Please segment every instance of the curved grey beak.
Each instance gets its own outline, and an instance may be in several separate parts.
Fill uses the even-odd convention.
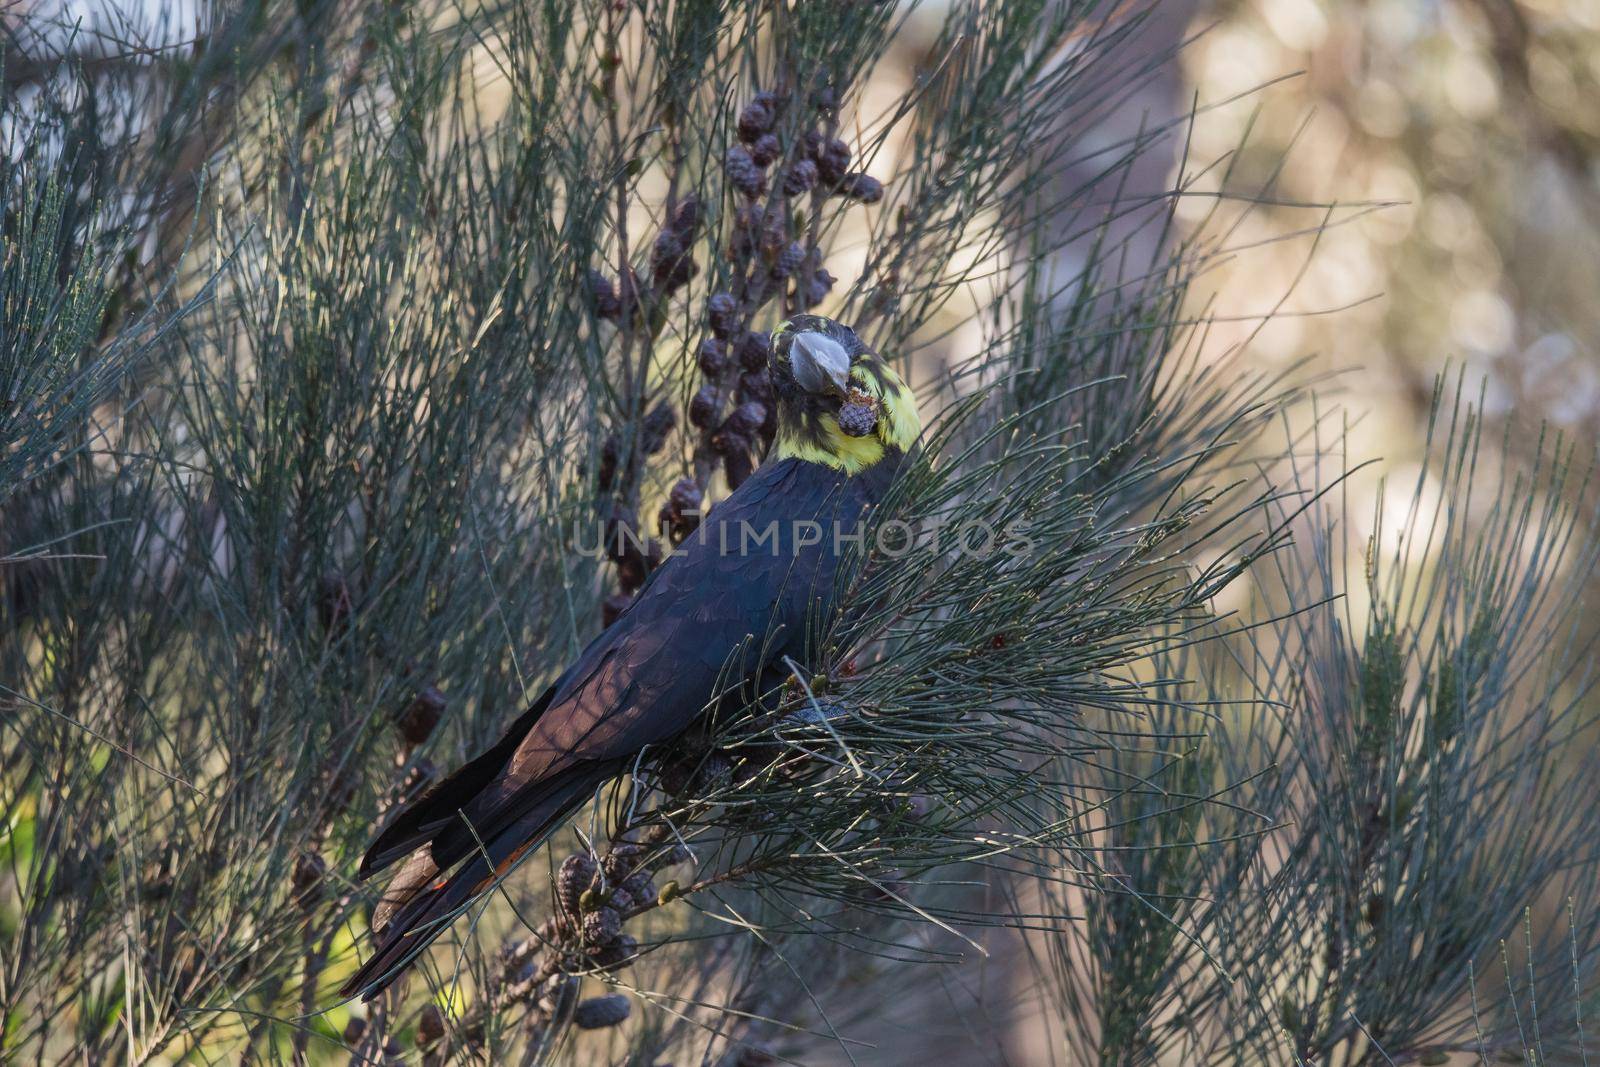
[[[797,383],[806,391],[817,394],[843,394],[847,391],[850,357],[842,345],[822,333],[809,331],[796,334],[791,340],[790,357],[792,372]]]

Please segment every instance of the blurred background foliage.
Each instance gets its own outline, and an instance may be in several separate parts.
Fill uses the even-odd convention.
[[[1388,457],[1418,456],[1433,377],[1451,363],[1488,380],[1488,414],[1542,417],[1577,433],[1592,433],[1600,391],[1594,357],[1600,337],[1594,302],[1600,235],[1600,116],[1591,104],[1600,90],[1599,17],[1593,5],[1567,0],[1463,0],[1351,3],[1286,0],[1272,3],[1206,4],[1193,9],[1194,28],[1207,30],[1181,55],[1181,84],[1205,101],[1250,94],[1236,105],[1207,114],[1195,127],[1196,156],[1206,160],[1245,144],[1233,179],[1249,185],[1271,172],[1285,201],[1393,203],[1349,227],[1326,234],[1315,262],[1307,265],[1289,310],[1319,310],[1370,301],[1328,318],[1281,315],[1253,338],[1254,358],[1283,362],[1315,352],[1340,365],[1360,367],[1351,385],[1374,405],[1357,438]],[[1228,291],[1242,303],[1298,271],[1293,249],[1283,247],[1241,260]],[[1257,217],[1256,234],[1272,233],[1286,213],[1269,207]],[[1196,218],[1205,205],[1191,201],[1183,213]],[[1265,94],[1249,91],[1290,74]],[[1200,181],[1198,190],[1219,188],[1215,176]]]
[[[1255,3],[398,3],[82,4],[15,1],[1,8],[5,217],[0,348],[0,1056],[25,1062],[1222,1063],[1580,1063],[1600,955],[1593,793],[1594,483],[1600,347],[1600,13],[1580,0],[1259,0]],[[910,370],[948,465],[909,488],[904,513],[1034,521],[1056,549],[1030,567],[863,561],[860,615],[820,664],[839,721],[741,719],[604,797],[401,990],[368,1008],[330,1003],[361,942],[369,896],[348,880],[358,848],[397,799],[481,746],[631,593],[659,557],[599,559],[566,550],[575,522],[679,536],[676,499],[715,499],[747,472],[767,435],[744,353],[779,316],[806,306],[849,320]],[[648,798],[697,864],[670,850],[635,889],[631,969],[552,954],[564,855],[612,862]],[[737,161],[742,109],[775,84],[797,100],[767,121],[781,158]],[[839,743],[870,765],[876,785],[817,769]],[[827,174],[831,139],[849,146],[851,179]]]

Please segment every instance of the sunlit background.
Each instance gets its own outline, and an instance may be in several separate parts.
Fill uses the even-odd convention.
[[[1202,116],[1194,127],[1193,156],[1210,161],[1245,144],[1233,187],[1262,187],[1280,169],[1273,196],[1291,202],[1389,205],[1324,235],[1313,257],[1293,241],[1242,255],[1218,286],[1234,301],[1270,297],[1304,269],[1285,310],[1342,309],[1322,316],[1284,315],[1264,326],[1249,346],[1253,360],[1284,363],[1315,353],[1319,367],[1348,369],[1344,388],[1365,420],[1356,438],[1362,450],[1399,458],[1416,455],[1433,379],[1453,366],[1486,383],[1485,410],[1592,436],[1600,393],[1597,340],[1600,336],[1600,168],[1600,7],[1582,0],[1378,0],[1372,3],[1264,2],[1207,4],[1192,19],[1199,37],[1182,55],[1179,85],[1202,105],[1241,97]],[[1271,207],[1253,225],[1262,236],[1302,224],[1304,213]]]

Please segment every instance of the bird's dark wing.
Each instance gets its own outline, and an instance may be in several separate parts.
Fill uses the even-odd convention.
[[[793,518],[815,519],[843,501],[838,476],[809,463],[778,463],[764,479],[760,472],[720,505],[704,525],[704,536],[692,536],[656,573],[632,605],[585,653],[586,669],[574,670],[558,688],[550,708],[532,723],[496,778],[461,810],[464,818],[432,839],[433,858],[445,867],[472,851],[485,832],[495,834],[541,803],[546,790],[574,775],[608,778],[643,749],[673,739],[696,721],[719,690],[755,678],[763,666],[785,655],[799,655],[809,611],[831,586],[835,562],[830,552],[793,551]],[[755,538],[777,521],[776,535],[755,547]]]
[[[363,879],[404,857],[430,841],[444,827],[458,818],[457,813],[500,775],[520,742],[549,706],[560,684],[559,680],[533,702],[494,745],[455,771],[421,797],[401,810],[369,847],[358,870],[358,878]]]
[[[377,951],[345,986],[346,994],[374,995],[439,933],[460,908],[548,835],[602,783],[620,772],[641,750],[673,738],[695,722],[720,687],[753,679],[783,656],[802,656],[808,616],[826,604],[838,565],[832,523],[855,523],[878,483],[843,477],[815,464],[786,460],[765,465],[714,510],[697,534],[655,573],[627,611],[591,644],[555,685],[520,717],[502,739],[399,814],[374,843],[361,865],[363,876],[415,853],[391,885],[373,925],[382,928]],[[821,541],[798,545],[796,520],[826,527]]]

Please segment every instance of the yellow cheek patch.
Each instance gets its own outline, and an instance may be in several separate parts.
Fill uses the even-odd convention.
[[[887,364],[875,363],[870,367],[864,364],[853,368],[850,376],[851,384],[875,397],[878,401],[879,419],[875,434],[885,445],[908,451],[920,435],[921,428],[914,394],[901,378]]]
[[[856,438],[845,434],[834,415],[823,415],[813,424],[814,432],[796,432],[796,428],[781,425],[773,446],[774,458],[794,458],[831,467],[853,475],[883,459],[885,447],[877,432]]]
[[[793,455],[797,458],[827,465],[851,474],[856,474],[882,459],[885,452],[884,444],[876,434],[859,437],[852,437],[843,433],[836,419],[830,415],[821,419],[822,439],[815,441],[779,441],[775,447],[781,456]]]
[[[826,465],[854,475],[880,461],[889,447],[908,451],[920,435],[921,428],[914,395],[894,371],[883,364],[874,361],[855,365],[850,374],[850,385],[877,400],[879,418],[873,433],[859,437],[846,436],[834,415],[824,415],[815,423],[819,432],[815,437],[788,432],[783,427],[773,445],[776,458],[793,458]]]

